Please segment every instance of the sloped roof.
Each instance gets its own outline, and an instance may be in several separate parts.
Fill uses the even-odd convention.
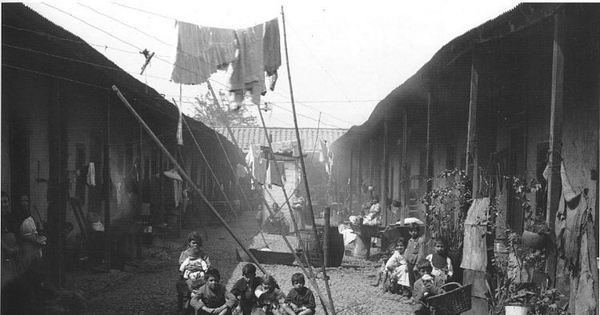
[[[425,64],[413,75],[404,82],[395,88],[383,99],[377,104],[366,122],[358,126],[352,126],[347,133],[340,137],[333,147],[342,147],[347,142],[363,137],[369,137],[375,129],[381,127],[384,117],[390,119],[395,115],[401,115],[399,111],[391,111],[392,108],[402,106],[421,106],[426,103],[427,87],[427,81],[462,56],[472,51],[474,47],[480,44],[493,41],[528,28],[552,17],[559,8],[569,4],[557,3],[521,3],[514,8],[476,27],[457,37],[439,49],[430,60]]]
[[[4,79],[8,78],[5,71],[10,70],[23,71],[85,85],[107,91],[111,97],[116,97],[112,89],[113,85],[117,86],[140,115],[145,118],[150,116],[161,119],[170,124],[176,124],[179,116],[177,107],[160,95],[157,91],[133,77],[99,52],[79,37],[52,22],[30,8],[21,3],[2,3],[2,70]],[[207,126],[189,117],[185,117],[195,136],[206,141],[217,141],[214,131]],[[223,141],[225,147],[231,152],[238,150],[228,141]],[[184,131],[184,138],[189,135]],[[235,157],[240,154],[231,154]]]
[[[348,129],[336,128],[300,128],[299,130],[303,152],[310,152],[320,150],[319,140],[325,140],[328,144],[332,143],[348,131]],[[269,145],[268,144],[264,134],[264,129],[261,127],[231,127],[233,133],[240,147],[243,151],[247,151],[251,144],[259,144],[265,146]],[[293,128],[271,127],[267,129],[272,138],[272,142],[281,142],[295,140],[297,139],[295,129]],[[232,140],[226,128],[224,127],[217,127],[216,130],[220,133],[225,136],[231,141]]]

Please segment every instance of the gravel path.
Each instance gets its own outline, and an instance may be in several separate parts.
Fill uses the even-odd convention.
[[[143,247],[143,260],[128,263],[124,271],[112,270],[106,273],[91,273],[87,271],[75,271],[67,275],[67,288],[81,292],[88,302],[87,314],[98,315],[177,314],[175,283],[178,278],[178,270],[177,259],[187,239],[166,239],[156,238],[152,247]],[[411,314],[411,307],[399,302],[400,296],[382,292],[379,288],[372,287],[370,283],[374,282],[379,263],[346,256],[342,262],[342,266],[326,268],[332,297],[337,314],[351,315],[360,314]],[[229,289],[237,279],[241,277],[241,270],[245,262],[240,262],[236,257],[237,242],[232,238],[224,227],[209,227],[202,231],[205,237],[205,248],[209,253],[212,265],[221,271],[223,284]],[[255,236],[256,226],[253,213],[247,212],[228,223],[238,238],[242,240],[246,246],[263,247],[259,244],[252,244],[263,237]],[[292,288],[291,277],[293,273],[302,272],[301,267],[284,265],[264,264],[264,268],[277,279],[282,290],[287,293]],[[313,270],[317,275],[317,283],[323,296],[327,297],[324,283],[320,268]],[[324,314],[321,303],[317,300],[317,314]],[[307,281],[308,287],[312,289],[318,299],[314,287]],[[188,231],[184,231],[181,235],[186,236]],[[274,236],[268,235],[270,240]]]

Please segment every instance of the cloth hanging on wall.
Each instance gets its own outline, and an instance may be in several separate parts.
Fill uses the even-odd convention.
[[[464,242],[462,260],[460,267],[466,269],[485,272],[487,267],[487,254],[486,237],[487,227],[485,223],[487,221],[490,199],[486,197],[486,198],[475,199],[468,211],[464,226]]]
[[[89,185],[91,187],[95,187],[96,183],[95,182],[95,164],[92,162],[89,163],[89,164],[87,176],[87,185]]]

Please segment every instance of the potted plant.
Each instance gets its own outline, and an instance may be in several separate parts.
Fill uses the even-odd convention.
[[[512,177],[512,186],[514,194],[518,204],[522,209],[524,213],[524,230],[522,234],[522,240],[523,244],[536,249],[544,246],[549,236],[550,230],[546,224],[545,215],[546,217],[546,210],[537,205],[533,207],[530,199],[530,195],[535,193],[541,189],[541,186],[535,178],[528,183],[524,178]]]
[[[557,305],[562,295],[557,289],[546,289],[547,279],[544,272],[545,264],[545,248],[535,248],[523,243],[520,235],[511,230],[507,230],[508,242],[508,259],[494,259],[493,264],[496,271],[494,275],[496,280],[494,293],[489,292],[491,307],[495,314],[517,315],[522,314],[554,314],[561,315],[567,313]]]

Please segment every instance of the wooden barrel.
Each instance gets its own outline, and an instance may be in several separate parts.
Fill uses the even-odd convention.
[[[344,249],[343,236],[338,231],[336,227],[330,227],[329,234],[330,235],[329,244],[328,267],[336,267],[341,265],[344,254]],[[307,229],[303,230],[300,230],[300,244],[302,245],[302,249],[306,252],[312,266],[321,266],[322,262],[321,256],[318,250],[318,246],[312,229]],[[323,246],[323,227],[318,226],[317,229],[319,237],[319,241],[321,242],[321,249]]]

